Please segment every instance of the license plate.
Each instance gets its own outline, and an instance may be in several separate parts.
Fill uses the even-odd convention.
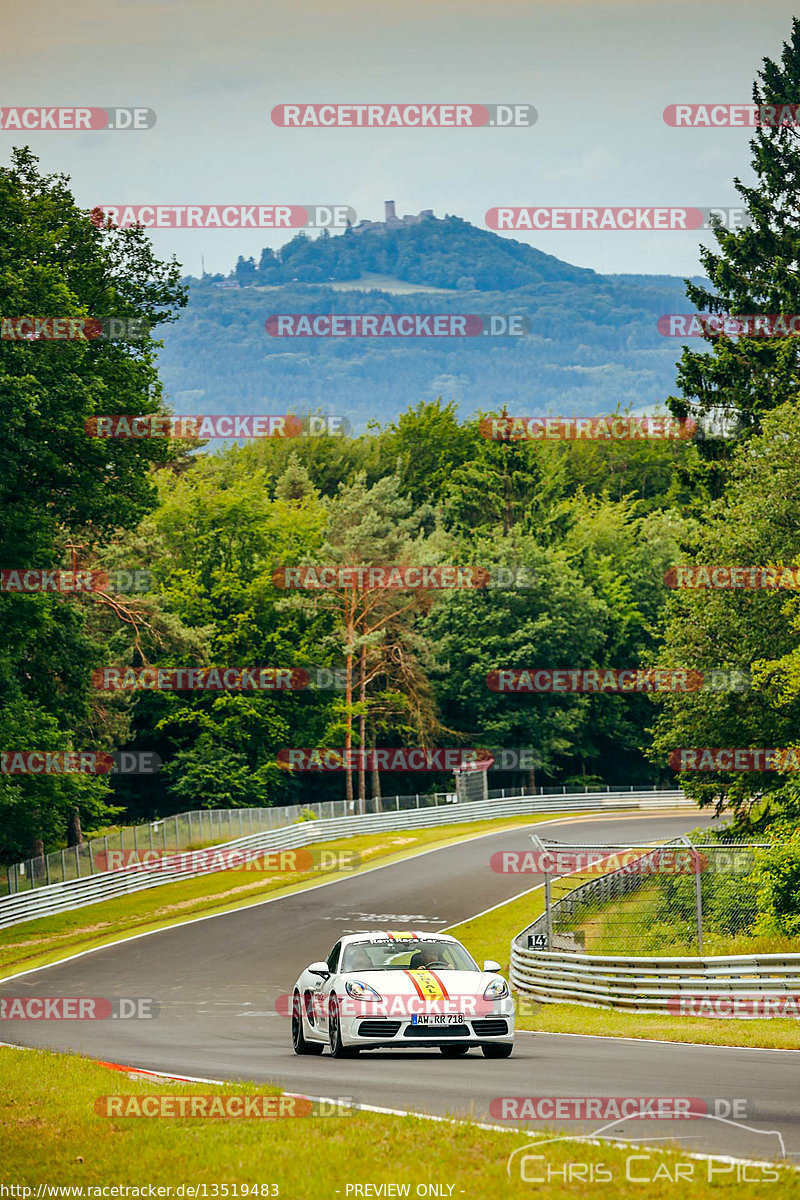
[[[464,1018],[463,1014],[425,1014],[413,1013],[411,1019],[411,1024],[419,1026],[441,1026],[458,1025],[464,1023]]]

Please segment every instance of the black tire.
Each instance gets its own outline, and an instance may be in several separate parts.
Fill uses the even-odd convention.
[[[294,1052],[299,1055],[320,1055],[323,1051],[325,1045],[307,1040],[304,1034],[302,1018],[302,1002],[299,993],[295,992],[293,997],[292,1012],[292,1041]]]
[[[343,1058],[354,1057],[359,1053],[359,1049],[355,1047],[347,1047],[342,1044],[341,1029],[338,1005],[335,997],[331,999],[329,1011],[329,1044],[331,1055],[335,1058]]]
[[[466,1054],[470,1047],[467,1045],[454,1044],[452,1045],[444,1045],[439,1047],[440,1053],[447,1058],[453,1058],[460,1057]]]
[[[484,1045],[481,1047],[484,1057],[489,1058],[507,1058],[511,1056],[513,1049],[513,1043],[499,1043]]]

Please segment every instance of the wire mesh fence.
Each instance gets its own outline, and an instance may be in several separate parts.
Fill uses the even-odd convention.
[[[528,946],[533,949],[623,955],[702,954],[713,940],[719,948],[724,942],[753,935],[758,916],[756,878],[760,857],[775,844],[742,840],[721,840],[711,834],[685,836],[664,844],[586,845],[538,843],[545,880],[545,914],[528,929]]]
[[[162,852],[192,850],[292,824],[310,811],[297,805],[267,808],[205,809],[176,814],[137,825],[122,826],[107,835],[90,838],[82,843],[23,861],[0,871],[0,895],[12,895],[39,887],[78,879],[108,870],[109,857],[119,851],[126,855],[156,850]],[[324,818],[347,815],[345,801],[331,801],[313,806],[313,817]]]
[[[42,886],[74,880],[106,871],[110,853],[121,851],[126,854],[155,850],[164,852],[200,849],[250,834],[281,828],[303,819],[320,819],[347,816],[357,812],[357,802],[337,800],[310,804],[275,807],[221,809],[208,808],[176,814],[135,825],[121,826],[103,837],[90,837],[81,844],[50,852],[0,869],[0,896],[17,894]],[[502,799],[534,795],[578,794],[582,789],[557,786],[533,788],[508,788],[485,791],[486,775],[482,772],[483,795],[458,796],[456,792],[415,793],[366,799],[366,814],[433,807],[476,799]],[[584,787],[584,793],[657,791],[660,784]]]

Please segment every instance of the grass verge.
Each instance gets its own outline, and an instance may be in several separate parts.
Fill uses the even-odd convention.
[[[38,1188],[78,1187],[86,1200],[94,1195],[89,1189],[119,1185],[145,1190],[126,1194],[147,1196],[148,1185],[165,1188],[185,1185],[182,1195],[205,1196],[242,1196],[245,1184],[250,1195],[347,1200],[347,1185],[363,1185],[360,1195],[401,1194],[396,1185],[408,1185],[408,1195],[421,1194],[419,1186],[435,1184],[444,1189],[432,1195],[530,1197],[532,1184],[520,1179],[518,1154],[510,1178],[505,1172],[509,1154],[548,1134],[493,1132],[469,1123],[448,1126],[418,1118],[354,1112],[346,1116],[271,1119],[106,1117],[95,1112],[97,1098],[111,1096],[276,1095],[276,1089],[252,1084],[210,1085],[134,1079],[77,1056],[0,1047],[0,1128],[3,1150],[0,1178],[19,1187]],[[615,1185],[607,1194],[627,1200],[675,1200],[704,1193],[710,1164],[655,1150],[626,1171],[626,1158],[637,1151],[613,1145],[561,1141],[529,1151],[545,1158],[527,1165],[529,1173],[557,1172],[546,1193],[557,1200],[590,1196],[591,1182],[564,1182],[569,1163],[596,1172],[601,1163]],[[723,1200],[776,1195],[774,1182],[737,1182],[735,1168],[716,1160],[713,1193]],[[800,1173],[776,1166],[781,1198],[800,1198]],[[694,1177],[672,1182],[679,1163]],[[396,1184],[392,1193],[363,1189],[381,1184]],[[629,1174],[654,1181],[646,1184],[628,1179]],[[749,1168],[748,1179],[758,1179],[758,1170]]]
[[[112,943],[127,935],[147,932],[197,917],[234,910],[267,898],[289,894],[317,884],[351,876],[352,870],[280,872],[269,874],[263,872],[229,870],[164,885],[56,915],[25,922],[0,931],[0,979],[14,972],[48,964],[83,950]],[[542,822],[596,814],[542,814],[402,831],[390,831],[314,844],[311,851],[348,851],[360,856],[360,870],[401,860],[426,849],[446,846],[476,835]]]
[[[758,1048],[800,1049],[800,1021],[790,1018],[734,1020],[653,1014],[639,1014],[572,1004],[533,1004],[517,996],[517,1029],[544,1032],[569,1033]],[[449,933],[465,942],[478,962],[490,958],[500,962],[507,974],[511,939],[544,911],[544,889],[539,888],[483,915],[448,929]]]
[[[584,933],[586,953],[609,954],[627,952],[626,947],[637,947],[629,951],[639,956],[662,955],[691,956],[697,953],[693,914],[687,918],[686,912],[673,914],[671,920],[664,920],[664,902],[659,903],[659,882],[644,885],[632,895],[611,903],[601,903],[588,919],[577,916],[575,929]],[[703,956],[800,953],[800,938],[781,934],[752,933],[745,929],[736,934],[725,933],[714,927],[718,919],[711,904],[704,908],[703,929]]]

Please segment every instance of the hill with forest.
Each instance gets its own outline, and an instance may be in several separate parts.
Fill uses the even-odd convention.
[[[680,342],[660,336],[655,323],[663,313],[690,311],[682,278],[667,276],[605,275],[569,264],[532,246],[478,228],[452,215],[394,228],[386,226],[311,237],[301,232],[276,252],[265,247],[258,260],[240,258],[229,274],[186,279],[191,298],[179,321],[166,329],[159,367],[174,411],[232,413],[319,409],[346,416],[358,429],[371,420],[391,421],[411,403],[440,396],[457,401],[464,415],[505,405],[514,412],[584,414],[659,404],[672,391]],[[264,323],[270,315],[290,313],[428,313],[520,315],[529,319],[531,332],[521,337],[432,338],[280,337],[268,335]]]

